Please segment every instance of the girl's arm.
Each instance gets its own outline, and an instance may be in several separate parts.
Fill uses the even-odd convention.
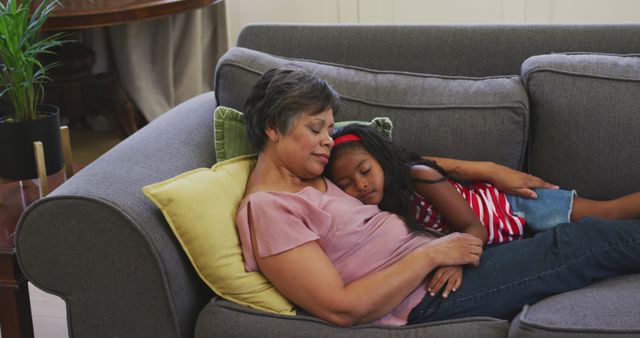
[[[420,285],[430,271],[440,265],[478,264],[482,251],[482,243],[476,238],[463,234],[454,234],[434,240],[414,250],[394,264],[380,271],[368,275],[348,284],[344,283],[341,277],[317,242],[309,242],[290,250],[267,257],[259,257],[252,224],[250,219],[250,228],[255,258],[260,270],[285,297],[311,314],[340,326],[349,326],[359,323],[368,323],[385,315]]]
[[[423,165],[413,165],[411,173],[413,178],[419,181],[414,181],[414,187],[415,191],[430,202],[441,214],[447,222],[452,231],[467,233],[473,235],[486,243],[488,236],[487,231],[480,221],[476,216],[468,203],[462,196],[447,180],[443,180],[443,176],[436,169]],[[429,181],[438,183],[420,183],[419,180]]]
[[[537,194],[531,189],[536,188],[558,189],[558,186],[549,183],[538,177],[491,162],[471,161],[451,159],[447,158],[429,157],[424,158],[436,161],[442,168],[463,180],[476,180],[489,182],[500,190],[513,195],[517,195],[530,198],[537,198]]]

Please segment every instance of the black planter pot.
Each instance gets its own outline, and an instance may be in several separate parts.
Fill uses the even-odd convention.
[[[4,112],[0,112],[0,177],[12,180],[24,180],[38,177],[36,164],[34,155],[33,142],[38,141],[43,143],[47,176],[61,170],[63,166],[63,159],[60,135],[59,109],[55,106],[49,105],[40,105],[38,113],[39,119],[32,121],[18,123],[6,121],[12,119],[15,115],[8,115]]]

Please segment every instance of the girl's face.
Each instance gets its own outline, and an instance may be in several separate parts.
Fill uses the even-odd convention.
[[[297,176],[304,179],[317,177],[321,175],[328,161],[333,142],[331,136],[334,124],[333,112],[330,108],[318,114],[302,114],[298,117],[294,121],[286,134],[270,130],[274,138],[279,159],[288,170]]]
[[[350,149],[345,149],[332,156],[335,156],[333,164],[331,168],[331,176],[334,182],[337,186],[348,194],[358,199],[365,204],[377,205],[382,201],[384,190],[384,172],[378,161],[374,158],[364,148],[352,148]]]

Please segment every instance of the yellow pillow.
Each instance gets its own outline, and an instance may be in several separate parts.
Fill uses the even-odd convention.
[[[160,208],[174,233],[198,274],[211,289],[222,298],[260,310],[288,315],[295,315],[294,306],[271,285],[260,272],[245,272],[240,243],[235,224],[237,208],[244,194],[247,180],[255,164],[255,154],[235,158],[215,164],[211,169],[203,168],[193,170],[164,181],[143,187],[144,194]]]

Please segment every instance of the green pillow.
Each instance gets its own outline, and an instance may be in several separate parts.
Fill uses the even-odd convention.
[[[222,161],[239,156],[253,154],[257,152],[250,144],[246,132],[245,119],[243,113],[229,107],[219,106],[214,113],[214,131],[215,149],[217,161]],[[392,130],[393,126],[391,120],[387,117],[375,117],[370,122],[356,121],[346,121],[336,122],[336,127],[341,127],[351,123],[358,123],[371,125],[375,128],[383,135],[391,139]]]

